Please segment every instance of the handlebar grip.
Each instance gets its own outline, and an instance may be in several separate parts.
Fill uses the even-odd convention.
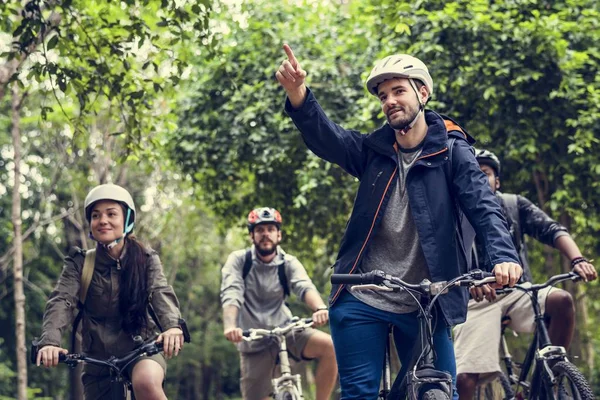
[[[67,359],[67,355],[63,353],[59,353],[59,362],[65,362]]]
[[[489,277],[493,277],[496,275],[493,273],[477,269],[472,271],[471,270],[470,274],[473,279],[480,280]]]
[[[331,284],[368,284],[375,283],[375,275],[372,271],[368,273],[354,274],[333,274],[331,277]]]
[[[187,326],[186,321],[182,318],[180,318],[178,322],[179,322],[179,325],[183,332],[184,338],[184,342],[186,343],[190,343],[191,341],[191,336]]]
[[[247,337],[251,336],[250,335],[250,330],[243,330],[242,335],[242,336]]]
[[[34,365],[38,364],[37,363],[37,355],[39,350],[38,345],[39,343],[38,338],[34,338],[31,343],[30,352],[30,362]]]

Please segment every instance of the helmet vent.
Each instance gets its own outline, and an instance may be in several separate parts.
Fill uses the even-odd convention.
[[[409,69],[413,68],[413,65],[407,65],[409,66],[405,66],[404,69]]]

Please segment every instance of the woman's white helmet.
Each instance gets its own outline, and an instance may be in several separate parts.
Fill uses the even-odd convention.
[[[394,78],[400,78],[415,79],[420,81],[427,87],[430,98],[433,94],[433,81],[430,75],[427,67],[422,61],[415,57],[404,54],[396,54],[384,58],[378,61],[372,70],[366,82],[367,89],[372,94],[377,96],[377,91],[378,85],[387,80]]]
[[[127,209],[127,213],[124,230],[125,229],[124,234],[130,233],[133,229],[136,211],[133,199],[130,193],[122,187],[114,184],[102,184],[92,189],[85,198],[84,205],[86,218],[89,223],[90,221],[93,208],[93,204],[101,200],[111,200],[123,204]]]

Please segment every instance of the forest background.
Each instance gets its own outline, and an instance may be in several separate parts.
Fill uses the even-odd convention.
[[[478,146],[493,150],[503,161],[502,190],[527,196],[570,230],[586,257],[597,259],[600,252],[600,9],[596,0],[454,0],[327,0],[222,0],[25,1],[0,0],[0,399],[78,398],[76,380],[65,366],[50,370],[27,365],[27,346],[40,332],[45,302],[62,269],[62,260],[72,246],[91,247],[81,205],[88,190],[99,183],[114,182],[132,191],[140,214],[135,233],[160,253],[169,282],[175,287],[192,334],[192,342],[170,365],[165,389],[171,398],[200,399],[239,399],[237,350],[223,337],[219,299],[220,268],[230,251],[249,245],[244,219],[251,207],[272,206],[280,210],[284,219],[283,248],[300,258],[325,299],[330,287],[328,279],[358,183],[335,165],[327,164],[308,151],[283,108],[284,94],[273,75],[284,56],[282,43],[290,43],[308,76],[307,81],[330,118],[346,127],[368,133],[385,122],[377,100],[365,91],[364,80],[376,60],[391,53],[409,53],[427,62],[435,83],[435,94],[428,107],[456,118],[478,140]],[[567,286],[577,300],[577,331],[570,353],[600,395],[600,375],[597,363],[600,336],[598,283]],[[529,240],[531,264],[537,282],[570,267],[554,250]],[[298,316],[309,314],[294,298],[291,305]],[[517,356],[522,356],[528,337],[516,341]]]

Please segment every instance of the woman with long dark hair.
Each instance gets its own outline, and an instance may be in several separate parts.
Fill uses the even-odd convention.
[[[97,242],[93,273],[83,304],[80,297],[82,282],[82,272],[86,256],[84,251],[73,251],[65,260],[65,264],[59,280],[47,303],[43,323],[43,332],[39,342],[37,364],[52,367],[58,364],[59,354],[69,352],[61,346],[62,332],[73,324],[75,310],[79,303],[82,314],[82,342],[83,352],[94,358],[106,359],[112,356],[120,357],[135,348],[133,337],[139,335],[146,341],[158,337],[158,341],[163,343],[164,353],[141,359],[128,368],[136,399],[166,399],[162,386],[166,371],[166,359],[178,354],[184,343],[178,300],[172,288],[166,280],[158,254],[149,248],[142,245],[132,234],[136,216],[136,209],[132,198],[128,191],[117,185],[107,184],[98,186],[91,190],[85,200],[85,214],[90,227],[90,237]],[[110,396],[109,371],[105,368],[85,364],[83,378],[85,400],[101,399]]]

